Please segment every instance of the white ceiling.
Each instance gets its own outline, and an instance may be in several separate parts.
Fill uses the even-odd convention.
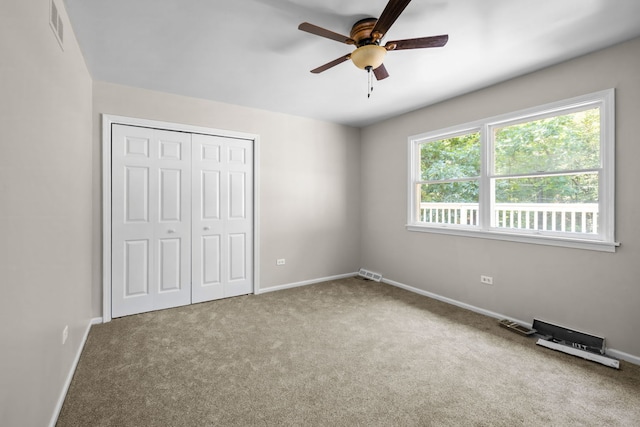
[[[383,41],[447,34],[450,42],[441,48],[389,52],[384,62],[391,77],[374,84],[373,96],[367,100],[367,75],[348,61],[320,74],[311,74],[310,70],[350,52],[353,47],[300,31],[296,27],[305,21],[348,36],[353,23],[364,17],[379,17],[388,0],[64,0],[87,64],[94,79],[358,126],[362,126],[462,94],[633,38],[640,36],[640,0],[413,0],[388,32]]]

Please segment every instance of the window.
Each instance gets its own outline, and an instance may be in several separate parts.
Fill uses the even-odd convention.
[[[614,215],[614,94],[612,89],[531,109],[415,136],[409,138],[410,168],[408,230],[444,233],[609,251],[615,251],[613,219]]]

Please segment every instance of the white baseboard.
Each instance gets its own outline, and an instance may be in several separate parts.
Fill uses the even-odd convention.
[[[87,326],[77,350],[76,355],[67,376],[50,422],[48,427],[55,427],[61,410],[76,369],[82,352],[88,336],[91,326],[98,323],[102,323],[102,318],[93,318]]]
[[[606,354],[617,359],[626,361],[633,364],[640,365],[640,357],[627,353],[618,350],[607,348],[605,352],[605,354]]]
[[[456,306],[478,313],[497,319],[507,319],[509,320],[530,328],[533,324],[518,319],[507,316],[488,310],[465,303],[420,289],[397,282],[389,279],[383,278],[383,282],[409,291],[415,293],[435,299]]]
[[[354,273],[349,273],[321,278],[304,281],[281,285],[264,288],[259,289],[255,294],[260,294],[298,287],[303,286],[319,283],[327,281],[336,280],[357,276],[358,272],[352,272]]]
[[[498,319],[507,319],[528,327],[532,327],[532,323],[530,323],[494,312],[433,293],[398,282],[389,279],[383,278],[381,282],[394,286],[447,303],[487,316]],[[615,349],[607,348],[605,353],[609,356],[635,364],[640,366],[640,357],[623,352]]]

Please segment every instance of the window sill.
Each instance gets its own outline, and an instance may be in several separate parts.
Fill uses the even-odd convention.
[[[563,247],[614,253],[620,244],[619,242],[609,242],[546,236],[540,235],[530,235],[502,232],[498,232],[482,230],[477,230],[449,227],[437,227],[414,224],[407,224],[405,228],[409,231],[451,235],[475,238],[480,238],[542,245]]]

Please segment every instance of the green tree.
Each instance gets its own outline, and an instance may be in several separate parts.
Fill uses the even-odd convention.
[[[600,163],[600,120],[599,109],[595,108],[570,114],[552,117],[496,129],[494,139],[495,175],[518,175],[542,173],[558,173],[552,176],[528,177],[501,179],[496,180],[496,201],[501,202],[523,203],[527,202],[546,203],[598,202],[598,177],[596,173],[574,172],[586,169],[597,169]]]
[[[425,143],[420,145],[421,155],[421,179],[425,181],[436,181],[457,180],[453,182],[445,182],[423,185],[421,189],[421,201],[426,202],[453,202],[462,203],[467,202],[478,203],[478,178],[480,174],[480,133],[476,132],[455,137]]]
[[[495,129],[493,150],[496,197],[496,202],[523,203],[585,203],[598,201],[598,174],[584,169],[598,169],[600,162],[600,112],[598,107],[587,110],[536,120]],[[420,144],[421,164],[421,180],[426,181],[439,181],[421,186],[421,201],[426,202],[478,202],[478,178],[480,174],[480,132],[473,133]],[[542,173],[547,175],[531,176]]]

